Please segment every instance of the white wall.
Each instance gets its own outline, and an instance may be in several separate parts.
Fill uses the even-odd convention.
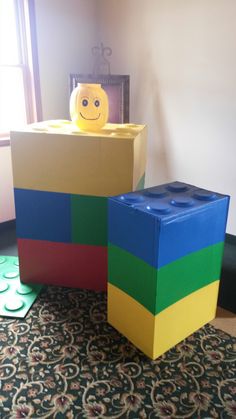
[[[13,187],[12,168],[11,161],[10,146],[2,146],[0,149],[0,223],[16,218],[15,217],[14,200],[13,191]]]
[[[99,37],[113,49],[112,68],[113,73],[131,74],[131,122],[147,123],[149,130],[147,185],[152,185],[171,180],[181,180],[220,192],[230,194],[232,198],[228,226],[228,233],[236,234],[236,57],[236,0],[140,0],[100,0],[100,18]]]
[[[43,116],[43,120],[52,119],[69,118],[69,74],[75,72],[91,72],[92,64],[92,58],[91,47],[96,44],[96,2],[93,0],[35,0],[36,27],[37,35],[39,62],[39,68],[42,100]]]

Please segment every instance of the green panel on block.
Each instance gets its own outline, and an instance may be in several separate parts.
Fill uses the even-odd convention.
[[[223,254],[224,243],[221,242],[214,245],[212,245],[197,252],[192,253],[169,264],[159,269],[157,279],[158,277],[157,288],[158,292],[156,295],[156,313],[160,312],[169,306],[174,303],[195,291],[207,285],[220,278],[222,256]]]
[[[122,249],[109,243],[108,246],[108,261],[109,283],[118,287],[140,303],[155,315],[174,303],[190,294],[220,278],[221,264],[224,244],[220,243],[208,247],[188,255],[176,261],[157,270],[142,260]]]
[[[149,310],[153,314],[155,314],[157,274],[157,270],[140,259],[126,251],[110,243],[108,245],[108,281],[131,296]]]
[[[78,195],[71,195],[72,226],[72,242],[75,243],[91,245],[106,246],[107,244],[107,197],[101,197]]]
[[[140,190],[144,189],[145,181],[145,172],[142,177],[140,179],[136,187],[136,190]]]
[[[37,297],[42,288],[42,286],[38,284],[25,284],[21,283],[19,273],[19,262],[17,257],[13,256],[0,256],[0,316],[18,318],[24,318]]]

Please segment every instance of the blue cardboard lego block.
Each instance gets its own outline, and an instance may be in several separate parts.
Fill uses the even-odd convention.
[[[109,242],[124,249],[143,260],[152,266],[159,268],[180,258],[208,246],[224,241],[229,201],[229,197],[224,195],[198,188],[194,186],[178,182],[174,182],[140,191],[109,198],[108,203],[108,238]]]
[[[70,194],[22,189],[16,189],[14,190],[15,196],[16,215],[17,223],[17,237],[27,239],[44,240],[56,242],[71,242],[71,201]]]

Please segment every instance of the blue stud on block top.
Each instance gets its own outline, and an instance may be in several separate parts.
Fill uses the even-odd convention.
[[[224,241],[229,201],[229,197],[224,195],[202,189],[184,183],[174,182],[136,192],[109,198],[108,203],[109,235],[109,242],[124,249],[153,266],[159,268],[179,258],[208,246]]]

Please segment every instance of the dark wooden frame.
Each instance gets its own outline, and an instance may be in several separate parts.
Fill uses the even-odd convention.
[[[116,106],[115,112],[118,116],[116,121],[110,121],[108,122],[125,123],[129,123],[129,106],[130,84],[130,79],[129,75],[104,75],[82,74],[70,74],[70,95],[72,90],[76,87],[78,83],[94,83],[101,84],[104,89],[108,95],[113,94],[118,95],[115,99],[115,105],[113,100],[112,102],[113,106]],[[110,109],[111,101],[109,101],[109,109],[111,114],[112,109]],[[112,94],[112,86],[114,89]]]

